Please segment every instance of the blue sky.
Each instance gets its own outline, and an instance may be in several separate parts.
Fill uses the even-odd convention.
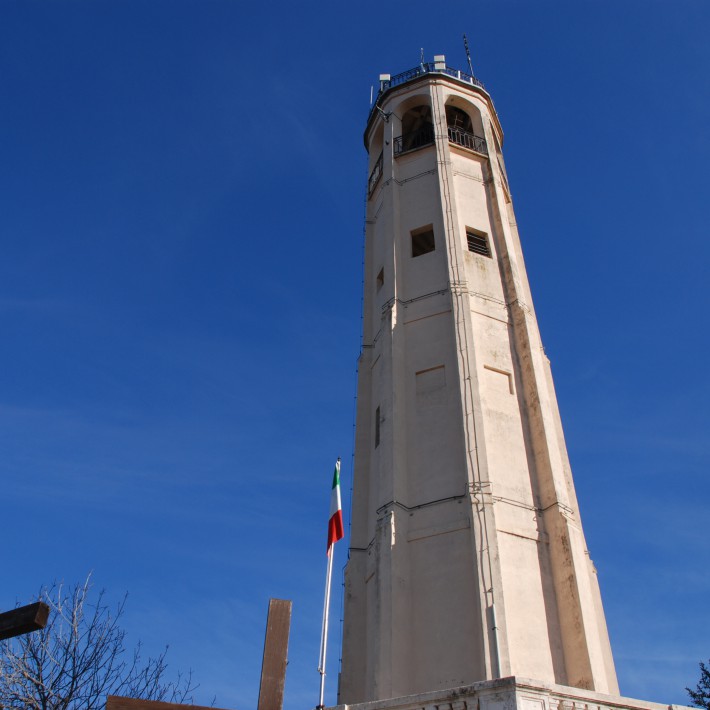
[[[82,580],[89,570],[114,599],[129,591],[126,629],[155,653],[168,643],[171,669],[193,669],[200,701],[236,708],[255,707],[268,597],[294,600],[285,710],[314,706],[330,480],[335,456],[342,455],[345,505],[349,506],[356,360],[359,346],[363,202],[367,169],[362,137],[371,90],[381,72],[399,73],[438,53],[465,69],[461,34],[469,35],[475,71],[493,95],[506,135],[504,151],[543,340],[552,364],[590,552],[597,564],[622,693],[661,702],[686,703],[683,687],[697,682],[697,662],[710,656],[710,536],[708,320],[708,165],[710,161],[710,4],[702,0],[406,2],[235,3],[224,0],[0,0],[0,474],[5,542],[0,608],[28,601],[43,582]],[[336,587],[326,701],[335,702],[340,596]]]

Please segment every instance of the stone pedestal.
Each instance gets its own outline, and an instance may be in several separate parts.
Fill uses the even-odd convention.
[[[531,679],[512,676],[500,679],[480,682],[455,688],[384,700],[349,705],[345,704],[336,706],[333,710],[673,710],[678,709],[689,710],[687,706],[663,704],[594,692],[571,687],[545,683]]]

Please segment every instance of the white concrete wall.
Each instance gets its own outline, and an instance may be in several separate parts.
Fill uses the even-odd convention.
[[[368,201],[365,263],[364,342],[359,371],[351,557],[347,567],[341,702],[354,703],[431,691],[514,674],[611,693],[619,693],[596,578],[586,551],[548,363],[542,351],[510,198],[496,146],[503,138],[488,94],[440,75],[431,75],[389,91],[382,108],[391,115],[387,123],[378,115],[368,129],[371,170],[383,150],[383,175]],[[435,144],[395,157],[392,148],[406,110],[422,104],[430,106],[437,136]],[[469,113],[477,132],[484,132],[492,158],[449,144],[444,118],[447,102]],[[413,258],[411,248],[411,231],[432,225],[436,250]],[[466,229],[487,236],[491,258],[467,250]],[[379,407],[379,445],[375,443]]]

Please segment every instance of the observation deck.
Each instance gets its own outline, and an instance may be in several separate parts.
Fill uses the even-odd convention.
[[[382,97],[391,89],[423,76],[431,74],[438,74],[450,77],[483,90],[488,94],[483,83],[473,75],[446,65],[443,55],[435,58],[435,62],[422,63],[418,66],[393,76],[386,74],[380,75],[380,87],[378,93],[369,113],[367,123],[368,127],[373,116],[378,110]]]

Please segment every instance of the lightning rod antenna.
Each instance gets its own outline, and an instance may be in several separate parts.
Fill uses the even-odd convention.
[[[466,34],[464,32],[463,36],[463,40],[470,73],[473,77],[474,74],[472,66],[471,58]]]

